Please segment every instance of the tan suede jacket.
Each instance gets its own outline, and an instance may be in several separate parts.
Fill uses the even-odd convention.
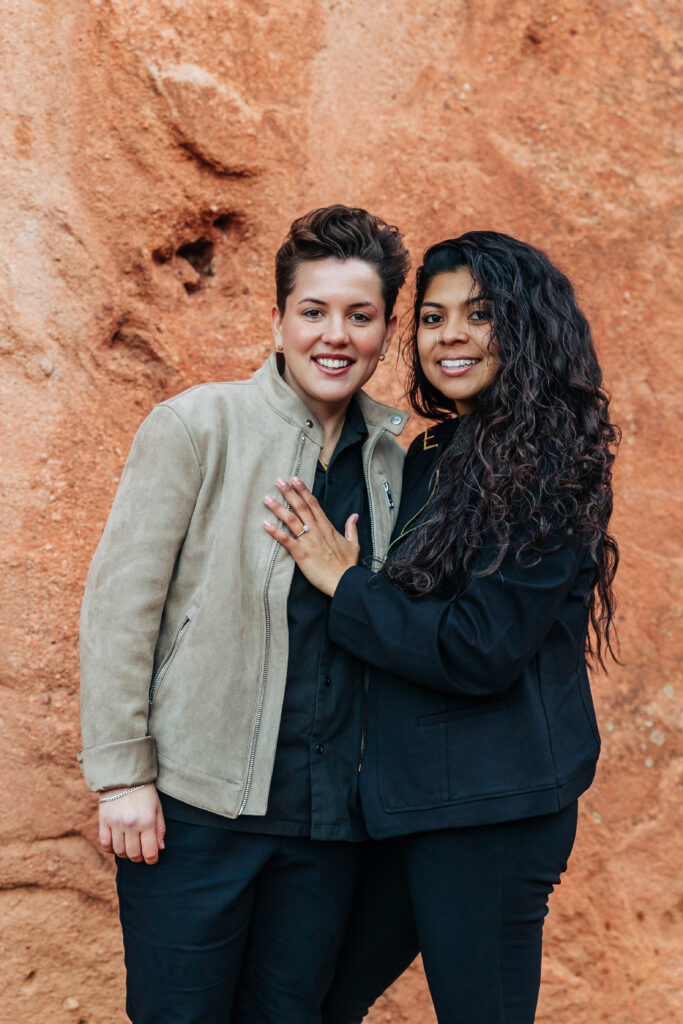
[[[287,600],[295,562],[264,530],[264,495],[273,492],[275,477],[298,474],[311,488],[324,435],[321,426],[280,375],[274,355],[247,382],[201,384],[157,406],[141,425],[132,446],[108,521],[89,571],[81,617],[82,749],[78,756],[89,788],[96,790],[157,780],[160,790],[184,801],[229,817],[265,814],[279,728],[288,656]],[[384,557],[400,500],[403,451],[391,435],[400,434],[408,415],[377,403],[361,392],[357,397],[370,434],[362,451],[375,556]]]

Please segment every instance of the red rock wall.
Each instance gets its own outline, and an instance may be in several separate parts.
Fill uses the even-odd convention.
[[[680,316],[674,155],[677,10],[672,0],[611,2],[455,0],[444,5],[382,0],[212,0],[5,0],[2,10],[0,317],[1,396],[0,663],[2,751],[0,798],[0,909],[3,974],[0,1019],[9,1023],[123,1022],[123,967],[109,860],[97,850],[95,801],[84,789],[75,761],[78,737],[77,614],[84,579],[136,425],[155,402],[203,379],[246,377],[268,354],[273,253],[293,216],[333,200],[363,205],[402,226],[416,258],[427,243],[472,227],[498,228],[542,246],[572,275],[592,322],[624,438],[619,466],[615,526],[622,548],[620,623],[624,665],[593,681],[605,746],[596,784],[583,801],[578,841],[567,878],[551,904],[539,1021],[557,1024],[666,1024],[680,1018],[680,799],[679,680],[674,674],[680,546],[680,413],[674,390],[681,375],[674,341]],[[426,1024],[434,1018],[417,964],[377,1006],[371,1020]],[[388,359],[372,384],[378,397],[400,398],[400,370]]]

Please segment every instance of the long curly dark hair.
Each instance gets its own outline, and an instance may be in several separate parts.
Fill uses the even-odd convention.
[[[493,574],[511,549],[520,565],[534,564],[545,550],[560,548],[574,534],[587,546],[595,565],[595,584],[585,601],[591,615],[586,652],[604,667],[603,655],[607,650],[615,660],[613,582],[619,559],[618,547],[608,528],[613,503],[612,468],[621,432],[609,421],[609,405],[588,322],[578,307],[571,283],[540,250],[498,232],[472,231],[429,247],[417,272],[413,312],[401,344],[409,368],[408,397],[416,412],[441,422],[458,414],[453,404],[427,380],[420,364],[417,342],[421,305],[430,282],[437,274],[469,267],[477,293],[491,313],[490,345],[497,343],[496,357],[501,365],[495,380],[479,395],[476,410],[463,420],[455,437],[466,426],[467,444],[451,444],[440,459],[436,484],[420,524],[384,565],[382,572],[409,594],[458,593],[469,577]]]

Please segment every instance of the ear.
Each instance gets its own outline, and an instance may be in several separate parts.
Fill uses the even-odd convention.
[[[397,318],[394,314],[386,326],[385,337],[380,354],[385,355],[390,346],[390,345],[395,333],[397,325]]]
[[[276,304],[271,309],[271,327],[275,343],[275,347],[277,351],[283,351],[282,332],[282,317]]]

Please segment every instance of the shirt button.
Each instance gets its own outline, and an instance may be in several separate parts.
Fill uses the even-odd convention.
[[[320,744],[318,744],[316,748],[316,752],[319,754],[323,754],[324,752],[324,745]]]
[[[391,422],[393,425],[397,425],[401,423],[402,419],[402,417],[398,415],[395,415],[391,417]]]
[[[324,679],[324,684],[326,687],[330,687],[332,682],[330,677],[328,676],[327,675]]]
[[[305,422],[305,426],[309,429],[313,427],[313,421],[310,419],[306,419]]]

